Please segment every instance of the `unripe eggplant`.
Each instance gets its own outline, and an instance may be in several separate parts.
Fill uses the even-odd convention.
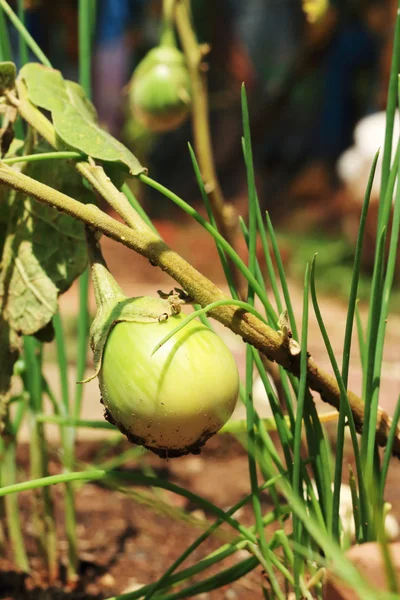
[[[131,441],[142,445],[163,457],[171,457],[198,452],[202,445],[225,424],[233,412],[237,399],[239,383],[237,367],[229,350],[217,335],[197,320],[191,321],[153,354],[160,341],[185,318],[175,295],[172,300],[148,297],[126,298],[96,252],[98,257],[92,262],[92,274],[98,310],[91,328],[91,344],[106,418],[117,426]]]
[[[191,97],[190,78],[183,53],[174,47],[166,46],[159,46],[149,51],[137,67],[132,78],[129,91],[130,104],[133,114],[137,121],[152,131],[157,132],[162,132],[174,130],[186,120],[190,109]]]

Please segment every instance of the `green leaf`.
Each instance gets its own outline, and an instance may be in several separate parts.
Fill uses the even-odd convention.
[[[13,89],[15,87],[16,71],[16,65],[12,62],[7,61],[5,62],[0,62],[0,94],[4,94],[5,91]]]
[[[97,113],[95,108],[93,104],[90,100],[86,95],[84,90],[81,85],[77,83],[72,81],[66,80],[65,83],[67,91],[68,96],[70,101],[74,106],[82,115],[86,115],[87,119],[96,123],[97,119]]]
[[[38,107],[51,111],[54,127],[60,139],[71,148],[79,151],[86,155],[102,161],[119,163],[127,167],[132,175],[137,175],[145,171],[136,158],[126,147],[98,125],[96,112],[93,106],[86,96],[82,87],[73,82],[65,81],[59,71],[45,67],[37,63],[29,63],[20,70],[20,77],[24,79],[27,86],[30,101]]]
[[[0,281],[0,306],[4,319],[18,334],[33,335],[47,326],[58,309],[58,296],[67,290],[75,279],[83,272],[87,263],[86,244],[82,224],[68,216],[33,199],[17,193],[13,200],[4,248]],[[30,176],[84,202],[92,196],[84,187],[80,177],[73,167],[65,161],[58,161],[50,170],[45,161],[28,163],[26,171]]]

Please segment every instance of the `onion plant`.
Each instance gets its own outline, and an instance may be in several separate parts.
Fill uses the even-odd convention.
[[[243,153],[248,189],[248,217],[245,221],[225,200],[214,165],[209,122],[205,59],[208,49],[197,43],[188,0],[165,0],[160,45],[149,53],[132,77],[129,98],[133,112],[151,128],[164,131],[177,126],[191,113],[194,145],[188,149],[208,218],[152,177],[128,148],[100,127],[91,98],[91,51],[96,1],[79,1],[79,83],[66,80],[52,65],[25,28],[23,2],[18,2],[18,16],[5,0],[0,0],[0,109],[2,115],[0,177],[0,430],[0,484],[1,546],[10,543],[16,568],[28,573],[30,568],[20,516],[18,493],[29,489],[35,498],[31,508],[38,550],[46,562],[50,580],[57,580],[59,559],[52,496],[52,486],[63,484],[65,508],[64,524],[68,541],[68,576],[70,583],[78,579],[79,549],[76,532],[75,495],[76,487],[95,480],[136,500],[150,497],[133,493],[133,486],[170,490],[209,512],[216,518],[165,572],[159,580],[113,599],[185,599],[229,584],[261,565],[267,576],[262,586],[263,597],[283,600],[291,590],[297,598],[321,598],[326,567],[369,600],[379,597],[347,558],[340,504],[346,430],[350,433],[354,470],[350,472],[356,543],[377,540],[382,546],[390,592],[380,592],[380,598],[394,598],[397,591],[385,530],[385,486],[391,457],[400,458],[399,401],[392,419],[379,405],[382,362],[397,252],[400,221],[399,152],[392,155],[393,126],[398,100],[400,20],[397,16],[389,94],[375,260],[366,333],[357,308],[357,294],[366,219],[378,157],[373,162],[362,209],[344,335],[342,365],[335,356],[319,305],[316,278],[318,259],[312,256],[304,268],[303,311],[296,315],[271,217],[262,212],[256,190],[247,97],[242,87]],[[118,469],[135,454],[140,461],[140,447],[96,467],[75,459],[76,433],[79,427],[111,429],[165,457],[198,451],[212,434],[246,436],[250,493],[227,511],[189,490],[149,473],[124,472]],[[163,241],[131,190],[131,181],[156,191],[198,222],[215,242],[226,278],[228,296]],[[177,281],[177,290],[160,298],[126,298],[104,263],[100,250],[102,233],[142,255]],[[66,342],[57,298],[79,277],[78,345],[75,390],[69,386]],[[85,377],[98,376],[109,422],[81,419]],[[211,326],[214,318],[240,336],[245,344],[246,376],[240,387],[234,360]],[[334,374],[326,373],[307,352],[309,314],[314,310]],[[231,527],[236,537],[188,568],[181,564],[210,536],[216,536],[222,523]],[[30,478],[18,483],[16,455],[20,425],[25,419],[30,427]],[[60,426],[62,472],[49,476],[46,422]],[[348,388],[354,323],[357,328],[363,375],[362,398]],[[315,404],[316,393],[337,411],[337,441],[334,454]],[[51,389],[43,369],[43,347],[55,338],[61,393]],[[252,388],[254,371],[259,372],[274,416],[263,420],[254,409]],[[89,339],[89,262],[99,309],[90,334],[95,373],[85,373]],[[228,421],[238,394],[246,409],[245,422]],[[245,526],[235,514],[246,503],[253,507],[253,525]],[[99,197],[122,217],[122,224],[95,205]],[[222,561],[240,550],[248,552],[231,568],[222,567]],[[8,34],[10,26],[18,31],[18,56],[13,56]],[[249,250],[246,262],[236,251],[240,234]],[[261,497],[269,493],[274,508],[265,513]],[[258,236],[262,244],[262,259],[255,254]],[[14,396],[12,381],[18,380],[22,391]],[[44,411],[44,397],[50,398],[51,411]],[[207,572],[213,565],[220,565],[216,576]],[[188,581],[195,575],[202,577],[196,584]],[[185,316],[185,305],[195,309]]]

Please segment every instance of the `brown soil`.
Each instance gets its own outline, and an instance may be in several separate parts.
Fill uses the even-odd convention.
[[[39,558],[31,527],[31,494],[20,493],[21,516],[31,567],[30,576],[17,572],[12,563],[10,549],[6,549],[6,558],[0,558],[0,600],[101,600],[124,592],[133,591],[142,585],[156,581],[172,563],[214,519],[213,514],[207,514],[185,499],[167,491],[158,490],[147,503],[135,494],[148,493],[149,489],[130,487],[132,496],[94,484],[86,483],[77,491],[76,498],[80,562],[79,583],[73,588],[65,581],[65,558],[60,562],[60,576],[56,582],[49,584],[43,561]],[[148,453],[135,461],[125,462],[123,469],[141,473],[150,467],[156,474],[203,496],[225,510],[249,492],[247,455],[241,445],[230,437],[215,437],[206,444],[200,456],[189,456],[166,461]],[[263,580],[263,571],[259,568],[228,586],[197,596],[203,600],[262,599],[261,584]],[[82,442],[78,445],[78,460],[93,465],[99,460],[115,457],[133,446],[122,440],[117,445],[105,442],[100,443]],[[194,564],[224,543],[235,537],[234,531],[227,526],[222,526],[214,537],[202,544],[180,568]],[[58,544],[60,553],[65,557],[67,546],[63,521],[63,497],[61,485],[52,488],[57,520]],[[400,521],[400,504],[396,502],[400,463],[393,460],[388,479],[386,498],[393,506],[393,513]],[[215,574],[250,555],[243,549],[223,562],[191,580],[186,585]],[[20,479],[28,478],[28,447],[24,444],[19,450]],[[242,524],[249,525],[253,523],[252,510],[248,504],[235,515]],[[265,493],[263,497],[263,512],[273,508],[270,497]],[[61,471],[56,458],[50,460],[50,475]],[[350,456],[344,464],[351,462]]]
[[[78,585],[73,590],[65,583],[65,564],[62,560],[59,580],[50,586],[43,563],[39,558],[31,527],[31,497],[29,493],[20,493],[21,513],[32,572],[29,576],[16,572],[11,561],[11,551],[7,549],[7,558],[0,558],[0,598],[6,600],[91,600],[107,598],[116,594],[133,590],[143,584],[156,581],[180,554],[214,519],[213,514],[206,514],[188,501],[169,492],[159,492],[161,501],[157,501],[157,493],[152,496],[156,506],[150,507],[120,492],[107,489],[99,485],[87,483],[79,489],[76,497],[80,563],[80,577]],[[157,474],[202,495],[225,510],[249,492],[247,465],[247,454],[237,442],[225,437],[210,440],[199,457],[191,456],[165,461],[148,453],[140,460],[142,464],[151,465]],[[262,599],[260,584],[262,575],[260,568],[227,587],[199,597],[205,599]],[[195,563],[222,544],[234,537],[233,529],[223,526],[218,535],[208,540],[184,563],[183,568]],[[63,525],[63,497],[61,485],[53,488],[57,519],[58,544],[61,552],[65,555],[67,545]],[[211,568],[190,582],[199,581],[250,556],[246,551],[241,551],[215,568]],[[92,464],[103,444],[81,443],[78,448],[78,459]],[[25,471],[29,449],[24,445],[20,450],[19,462],[24,467],[21,479],[30,477]],[[241,523],[252,524],[251,507],[245,507],[237,516]],[[114,456],[131,447],[126,441],[106,453],[106,457]],[[59,472],[60,467],[55,459],[50,462],[50,473]],[[124,469],[138,470],[140,465],[137,461],[125,464]],[[265,496],[263,510],[268,510],[269,498]],[[183,512],[190,518],[190,522],[184,522]],[[149,492],[135,487],[132,492]]]

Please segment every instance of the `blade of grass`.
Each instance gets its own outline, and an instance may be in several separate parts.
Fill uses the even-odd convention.
[[[258,198],[256,198],[257,224],[259,231],[263,230],[265,234],[260,236],[264,240],[263,245],[264,253],[268,267],[269,280],[270,280],[278,310],[282,313],[282,305],[280,300],[278,287],[270,256],[268,249],[263,222],[258,218],[261,217],[261,213]],[[282,404],[286,409],[290,417],[294,430],[294,417],[292,400],[287,380],[286,374],[281,367],[279,370],[279,394]],[[247,247],[249,247],[249,234],[245,223],[241,216],[239,218],[239,222]],[[255,274],[258,282],[264,287],[264,280],[258,260],[256,258],[256,269]],[[271,327],[275,328],[277,324],[269,319],[268,323]],[[277,383],[275,379],[274,381],[275,385]]]
[[[290,428],[290,422],[288,423],[285,418],[281,407],[272,387],[258,352],[253,347],[253,358],[259,373],[267,394],[273,414],[274,419],[284,454],[287,468],[290,478],[292,475],[293,460],[291,450],[293,438]]]
[[[374,158],[371,168],[361,213],[360,222],[357,238],[353,267],[353,272],[350,290],[347,314],[343,349],[342,376],[344,386],[347,390],[348,380],[348,375],[350,362],[351,344],[354,319],[354,315],[357,298],[359,277],[361,266],[361,260],[363,245],[365,229],[369,206],[372,187],[376,170],[377,163],[379,156],[379,149]],[[344,419],[344,413],[340,416]]]
[[[12,61],[12,53],[8,29],[3,10],[0,10],[0,61]]]
[[[2,163],[6,164],[11,165],[23,162],[24,163],[39,162],[45,160],[70,160],[74,159],[79,160],[83,160],[84,156],[78,152],[72,151],[67,151],[63,152],[46,152],[35,154],[26,155],[7,158],[1,160]]]
[[[191,567],[182,570],[171,576],[168,582],[168,589],[202,572],[235,553],[236,551],[244,549],[246,542],[243,541],[236,544],[221,548],[215,552],[212,553]],[[153,588],[154,584],[147,584],[137,590],[109,598],[106,600],[138,600],[143,598],[144,594],[151,592]],[[159,600],[165,596],[157,595],[155,598]],[[258,565],[258,561],[253,564]]]
[[[18,39],[19,47],[19,61],[21,66],[29,62],[29,57],[27,45],[24,37],[20,34]],[[25,15],[24,0],[18,0],[17,5],[18,10],[17,11],[18,17],[23,26],[25,26]]]
[[[78,554],[76,530],[76,519],[74,501],[74,490],[72,484],[68,483],[65,486],[65,498],[64,502],[65,510],[65,525],[68,542],[68,561],[67,568],[68,580],[73,581],[77,578],[78,566]],[[66,356],[66,347],[62,321],[59,312],[53,318],[60,380],[61,386],[62,411],[64,416],[68,418],[70,412],[68,377],[68,364]],[[75,427],[60,425],[60,433],[63,447],[62,460],[63,467],[65,472],[72,472],[74,468],[75,456],[74,448],[75,440]]]
[[[24,538],[22,533],[19,502],[17,496],[9,496],[5,498],[5,508],[9,540],[12,549],[15,565],[24,572],[27,573],[30,571],[28,557],[25,549]],[[17,480],[16,449],[16,441],[14,437],[9,437],[5,444],[2,466],[3,468],[3,486],[13,485]]]
[[[187,499],[206,511],[210,512],[227,523],[247,540],[252,543],[257,543],[257,538],[249,529],[230,516],[223,510],[205,498],[171,482],[157,477],[150,477],[138,473],[126,471],[116,471],[101,469],[90,469],[92,470],[79,471],[71,473],[65,473],[39,478],[18,483],[0,488],[0,498],[9,494],[36,489],[47,488],[54,485],[77,481],[97,481],[108,480],[118,482],[127,482],[133,485],[149,487],[158,487],[175,493]]]
[[[124,183],[122,187],[122,191],[128,199],[131,205],[140,216],[143,220],[154,232],[158,234],[158,232],[156,228],[138,200],[127,183]]]
[[[66,355],[66,347],[62,321],[59,311],[53,318],[53,325],[55,333],[55,337],[60,381],[61,395],[63,410],[65,415],[69,415],[69,396],[68,373],[68,365]]]
[[[275,259],[277,266],[282,289],[285,302],[288,313],[289,321],[293,336],[295,340],[299,340],[298,334],[294,312],[291,300],[287,282],[283,264],[275,234],[268,211],[266,214],[267,229],[273,249]]]
[[[252,502],[260,548],[265,562],[264,566],[268,575],[271,586],[278,599],[284,600],[284,597],[274,573],[268,551],[268,546],[262,522],[261,504],[258,489],[256,462],[255,458],[257,445],[256,440],[254,410],[252,389],[253,383],[253,354],[251,346],[246,345],[246,411],[248,442],[248,458],[250,482],[252,493]],[[246,93],[243,85],[241,90],[242,112],[242,119],[244,138],[244,149],[249,201],[249,248],[248,257],[249,263],[248,270],[255,280],[256,260],[257,218],[256,206],[257,200],[256,195],[254,169],[252,155],[249,117]],[[249,280],[247,299],[249,304],[254,305],[255,289]],[[272,308],[269,302],[268,306]]]
[[[359,533],[361,528],[361,520],[362,520],[360,508],[359,500],[357,492],[357,484],[351,465],[349,465],[349,485],[351,493],[352,501],[352,508],[354,521],[355,531],[355,538],[358,543],[360,537]]]
[[[381,311],[377,331],[377,336],[375,342],[375,351],[373,377],[373,382],[380,382],[386,331],[389,314],[389,305],[396,267],[398,245],[400,225],[400,186],[398,183],[394,203],[393,216],[388,257],[386,267],[386,271],[382,294],[381,305]],[[374,385],[371,404],[370,415],[370,433],[367,444],[367,462],[373,459],[375,446],[377,415],[379,399],[379,385]],[[399,174],[397,180],[400,181],[400,154],[396,153],[398,163],[393,166],[393,170],[397,169]],[[400,92],[400,83],[399,85],[399,94]]]
[[[279,278],[288,315],[291,331],[294,339],[298,340],[298,332],[289,290],[282,259],[273,227],[268,212],[266,214],[267,229],[271,242],[275,260],[278,270]],[[295,430],[295,423],[293,403],[288,383],[288,375],[280,366],[280,373],[282,388],[284,395],[286,407],[292,423],[292,429]],[[269,278],[276,281],[275,271],[274,271],[273,267],[268,267]],[[282,303],[280,301],[277,305],[282,307]],[[277,288],[277,283],[272,287]]]
[[[388,438],[388,442],[384,452],[381,469],[380,486],[380,496],[383,504],[384,498],[384,494],[389,467],[391,456],[391,451],[396,432],[400,417],[400,397],[399,395],[397,402]]]
[[[92,46],[92,33],[93,29],[92,14],[89,0],[79,0],[78,7],[78,27],[79,49],[79,81],[89,99],[91,96],[91,68]]]
[[[15,13],[11,8],[6,0],[0,0],[0,7],[7,16],[18,32],[22,36],[25,41],[27,45],[42,64],[46,66],[51,68],[52,65],[26,28]]]
[[[233,566],[228,568],[209,578],[204,581],[196,583],[178,592],[162,596],[162,600],[175,600],[189,598],[199,594],[208,592],[232,583],[254,569],[259,564],[258,559],[254,557],[245,559]],[[117,596],[114,600],[121,600],[123,596]],[[161,596],[157,598],[161,600]]]
[[[384,247],[386,236],[386,231],[384,227],[379,236],[378,249],[375,261],[374,272],[372,281],[371,298],[368,322],[367,337],[367,351],[366,372],[363,384],[363,396],[365,404],[364,421],[364,426],[362,434],[361,454],[365,467],[365,477],[367,482],[373,480],[374,462],[372,456],[372,462],[367,463],[367,455],[371,460],[371,450],[367,450],[370,446],[368,442],[368,438],[372,433],[375,443],[375,432],[370,432],[371,418],[371,405],[374,386],[379,386],[379,382],[374,382],[373,378],[375,366],[375,360],[376,342],[380,319],[381,305],[383,289],[384,253]]]
[[[233,305],[238,307],[254,315],[264,322],[266,321],[259,312],[250,304],[243,301],[233,299],[231,300],[220,300],[212,303],[203,308],[201,308],[193,312],[189,315],[163,338],[155,347],[152,351],[151,356],[152,356],[168,341],[179,331],[185,327],[190,322],[201,315],[220,306]]]
[[[268,242],[260,206],[259,202],[257,197],[256,207],[257,213],[257,222],[261,240],[264,256],[266,263],[269,281],[271,285],[278,313],[281,314],[283,310],[279,289],[277,284],[277,280],[270,253],[269,249]]]
[[[50,415],[38,413],[36,417],[37,422],[61,425],[72,427],[79,427],[95,429],[104,429],[116,431],[116,427],[107,421],[75,419],[75,418],[67,416]]]
[[[339,540],[339,519],[340,491],[342,476],[342,469],[344,442],[345,423],[344,418],[340,419],[341,414],[346,417],[350,431],[356,465],[358,481],[360,492],[360,508],[362,517],[363,531],[365,537],[367,536],[368,512],[367,500],[361,459],[353,416],[350,405],[348,401],[346,389],[329,338],[322,316],[316,294],[315,279],[315,271],[316,257],[314,257],[311,270],[311,295],[315,313],[317,320],[325,345],[340,391],[340,408],[339,412],[340,428],[338,423],[335,474],[333,500],[333,509],[331,529],[334,539]]]
[[[381,203],[378,221],[377,239],[370,298],[370,308],[368,317],[365,370],[363,380],[363,394],[365,405],[364,425],[362,437],[361,451],[363,460],[366,464],[366,481],[371,480],[377,471],[377,463],[375,459],[377,452],[375,441],[376,437],[376,431],[370,432],[370,428],[376,420],[376,412],[380,383],[379,379],[374,379],[374,372],[381,367],[376,362],[376,345],[382,314],[382,305],[384,294],[385,250],[387,230],[389,225],[394,187],[398,173],[398,168],[400,157],[400,140],[396,152],[395,161],[390,171],[386,188],[384,199]]]
[[[329,533],[325,532],[308,512],[305,508],[302,498],[283,480],[277,483],[283,494],[289,503],[297,518],[301,520],[303,526],[308,532],[311,537],[323,551],[325,556],[334,566],[336,574],[345,582],[349,584],[352,589],[356,589],[358,594],[365,600],[376,600],[376,591],[371,589],[369,584],[350,561],[344,554],[337,542],[333,540]],[[317,556],[314,554],[312,559],[316,560]],[[294,546],[294,551],[297,552],[297,546]],[[324,564],[325,558],[321,563]]]
[[[248,229],[243,218],[240,215],[239,219],[239,223],[247,248],[249,248],[249,234]],[[261,269],[261,268],[258,260],[256,256],[255,275],[260,286],[265,286],[264,278]],[[269,320],[269,324],[273,327],[276,327],[276,323]],[[279,300],[279,307],[282,308],[280,302]]]
[[[400,155],[400,139],[396,148],[395,155],[392,166],[390,170],[389,176],[387,181],[386,190],[384,198],[381,202],[380,207],[381,212],[380,217],[380,221],[382,224],[382,228],[385,227],[388,232],[392,207],[394,191],[395,186],[398,173],[398,166]],[[378,246],[376,249],[375,256],[376,257]],[[378,228],[377,231],[381,231]]]
[[[218,231],[216,220],[212,208],[209,197],[206,191],[200,168],[193,149],[190,143],[188,145],[190,157],[191,159],[197,182],[202,198],[202,200],[206,208],[210,223],[215,230]],[[215,239],[216,246],[228,285],[232,298],[239,299],[239,295],[235,285],[234,279],[227,259],[223,249],[218,242],[219,241]]]
[[[149,593],[146,595],[144,600],[150,600],[156,592],[166,586],[169,579],[173,573],[188,557],[191,554],[207,539],[225,522],[221,519],[219,519],[199,536],[181,555],[160,578],[154,585]],[[226,512],[227,515],[232,516],[249,501],[251,496],[248,495],[233,506]],[[282,476],[278,475],[269,481],[264,483],[260,488],[260,492],[275,484],[275,482]]]
[[[181,571],[170,577],[168,583],[165,584],[165,588],[177,584],[198,574],[217,563],[221,562],[225,558],[232,555],[233,553],[246,547],[247,543],[242,537],[238,538],[214,551],[206,557],[192,566]],[[137,600],[154,589],[155,584],[148,584],[137,590],[114,597],[123,600]],[[264,526],[267,526],[277,520],[273,512],[268,514],[263,518]],[[247,496],[248,502],[251,496]],[[254,526],[249,529],[253,530]]]
[[[389,82],[386,112],[386,126],[382,167],[380,203],[378,219],[378,232],[386,225],[382,218],[382,213],[388,200],[386,193],[387,184],[389,177],[392,150],[394,122],[395,118],[398,96],[398,76],[400,69],[400,1],[398,1],[398,9],[396,17],[392,55],[392,59]]]
[[[13,553],[15,564],[23,572],[27,573],[30,571],[28,558],[25,547],[20,515],[20,508],[17,496],[7,496],[5,499],[5,515],[7,524],[9,540]],[[17,463],[16,459],[17,443],[17,434],[25,411],[26,405],[24,399],[20,399],[17,403],[16,413],[13,419],[13,423],[8,422],[3,441],[4,443],[2,461],[2,485],[11,485],[17,482]]]
[[[307,351],[308,315],[309,277],[309,266],[307,262],[305,273],[304,285],[302,328],[300,364],[300,374],[299,391],[298,395],[293,450],[294,455],[293,460],[293,472],[292,487],[296,494],[303,495],[301,478],[302,462],[301,455],[302,427],[305,398],[307,386]],[[296,600],[300,598],[301,593],[300,584],[300,579],[302,568],[300,558],[295,552],[294,564],[295,590]],[[293,536],[295,542],[301,543],[302,531],[301,521],[294,517],[293,520]]]
[[[361,364],[363,376],[363,380],[366,373],[366,348],[365,337],[360,312],[359,306],[359,302],[357,300],[355,307],[355,315],[357,328],[358,344]]]
[[[282,306],[276,277],[271,258],[269,250],[265,228],[262,217],[257,191],[255,189],[255,197],[254,201],[256,217],[258,232],[259,232],[268,274],[269,279],[279,314],[282,314]],[[248,159],[244,139],[242,139],[242,146],[245,163]],[[246,228],[243,220],[240,216],[240,225],[245,237],[248,236],[248,232],[245,234]],[[256,271],[259,267],[258,261],[256,258]],[[261,277],[262,284],[265,288],[265,283],[262,276]],[[247,170],[247,163],[246,168]]]
[[[317,412],[313,397],[307,389],[305,399],[304,422],[305,429],[308,448],[313,460],[311,464],[313,471],[316,488],[318,492],[318,500],[322,517],[322,525],[325,529],[331,521],[332,507],[331,473],[332,473],[329,449],[321,424],[321,420],[320,416]],[[314,511],[318,516],[313,496],[314,492],[312,482],[309,483],[306,478],[307,488],[307,493],[311,495],[312,505]]]
[[[151,187],[172,201],[188,214],[194,218],[203,228],[211,234],[213,238],[217,240],[220,246],[226,253],[252,287],[257,295],[260,299],[270,319],[277,323],[277,316],[272,306],[269,301],[265,291],[262,286],[260,286],[255,277],[249,270],[234,250],[210,223],[200,215],[197,211],[178,196],[165,187],[146,175],[141,174],[137,176],[141,182]]]
[[[31,476],[40,478],[47,475],[48,458],[47,443],[42,424],[36,422],[35,415],[39,412],[43,412],[42,365],[42,348],[34,337],[24,337],[24,350],[26,369],[24,376],[25,389],[29,392],[30,402],[30,424],[31,428],[30,449],[30,464]],[[50,491],[46,489],[35,497],[35,508],[33,520],[38,538],[40,550],[47,563],[50,581],[55,581],[58,572],[56,534],[52,499]]]

